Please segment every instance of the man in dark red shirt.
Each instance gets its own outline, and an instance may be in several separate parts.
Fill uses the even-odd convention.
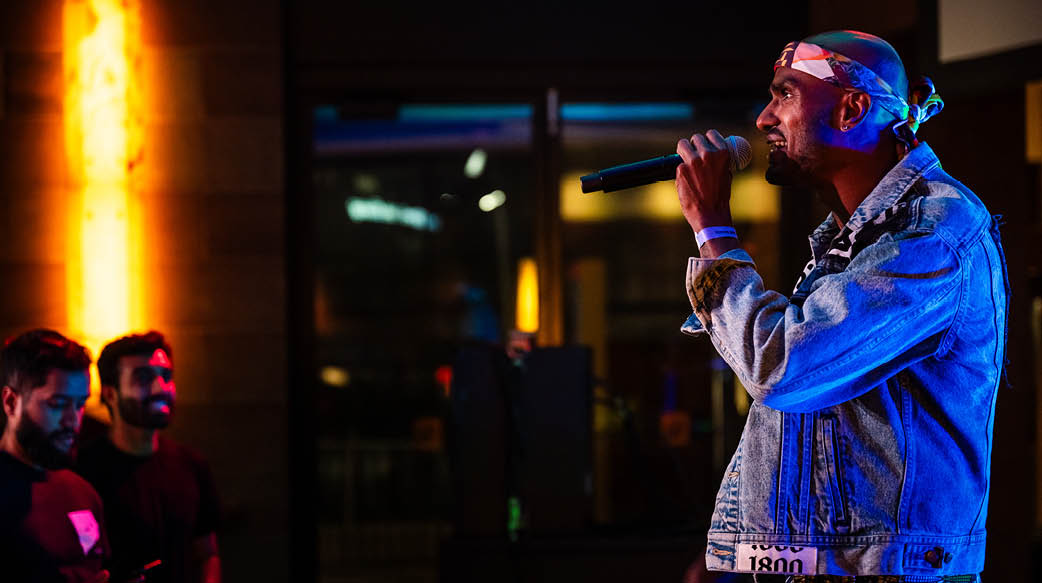
[[[146,578],[147,583],[220,582],[220,566],[217,543],[218,503],[212,476],[207,463],[194,451],[160,436],[160,431],[171,423],[176,398],[172,348],[160,333],[154,331],[144,334],[132,334],[109,343],[102,351],[97,363],[102,387],[102,400],[111,413],[112,424],[105,436],[80,447],[77,469],[99,492],[105,504],[107,528],[114,553],[110,567],[114,579],[120,581],[133,577],[150,565]]]
[[[91,359],[85,348],[54,331],[41,329],[27,332],[6,342],[0,352],[0,403],[3,409],[4,424],[0,445],[0,581],[102,583],[108,580],[108,573],[101,568],[107,552],[101,499],[89,483],[65,468],[70,463],[70,453],[81,424],[84,406],[89,394],[89,367]]]

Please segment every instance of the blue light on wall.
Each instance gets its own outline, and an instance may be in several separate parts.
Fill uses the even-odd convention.
[[[523,120],[531,119],[533,114],[533,106],[526,104],[413,104],[399,106],[398,117],[399,121],[408,122],[457,122]]]
[[[526,104],[407,104],[399,107],[396,115],[389,117],[359,117],[343,116],[337,107],[330,105],[317,106],[313,111],[313,144],[318,155],[370,155],[378,153],[428,151],[483,148],[493,150],[526,148],[530,145],[533,107]]]
[[[566,103],[561,106],[561,117],[563,121],[582,122],[601,122],[682,121],[694,119],[694,106],[687,103],[655,102],[648,103]]]
[[[337,107],[330,105],[317,106],[313,111],[315,152],[322,155],[372,154],[382,152],[397,152],[467,148],[508,149],[525,148],[531,146],[534,105],[520,103],[463,103],[425,104],[399,105],[396,116],[363,118],[342,117]],[[673,102],[644,102],[618,103],[581,102],[562,104],[559,109],[560,119],[566,123],[642,123],[690,121],[694,118],[694,106],[689,103]]]

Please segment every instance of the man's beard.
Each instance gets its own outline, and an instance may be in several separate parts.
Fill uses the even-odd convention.
[[[768,183],[779,186],[790,186],[808,188],[814,188],[822,182],[821,174],[824,167],[825,153],[828,145],[825,141],[828,130],[828,117],[821,112],[817,117],[809,121],[807,126],[792,128],[783,137],[788,144],[787,148],[778,154],[770,153],[765,178]]]
[[[72,453],[63,451],[54,445],[54,440],[69,436],[75,437],[76,432],[68,429],[58,430],[47,434],[41,426],[33,421],[28,415],[23,415],[20,419],[19,424],[15,431],[15,438],[31,462],[47,469],[59,469],[71,466],[72,458]]]
[[[163,394],[151,395],[145,399],[141,400],[122,397],[118,398],[118,406],[121,418],[130,425],[147,429],[164,429],[171,423],[174,407],[174,401],[169,395]],[[167,405],[170,414],[153,411],[151,405],[154,403],[161,403]]]
[[[777,186],[814,187],[820,180],[817,176],[816,168],[820,165],[820,151],[813,151],[810,156],[797,153],[794,157],[790,157],[788,150],[777,154],[773,154],[765,174],[765,180],[769,183]]]
[[[765,175],[765,180],[770,184],[778,186],[795,186],[799,184],[800,180],[800,174],[799,169],[796,163],[786,155],[777,157],[782,159],[777,162],[769,162]]]

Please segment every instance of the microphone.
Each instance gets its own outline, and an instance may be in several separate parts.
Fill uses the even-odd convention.
[[[582,193],[590,193],[598,191],[611,192],[675,178],[676,169],[683,161],[680,155],[675,154],[612,167],[581,177]],[[739,136],[728,136],[725,140],[730,157],[730,171],[734,173],[748,166],[752,158],[751,146],[747,140]]]

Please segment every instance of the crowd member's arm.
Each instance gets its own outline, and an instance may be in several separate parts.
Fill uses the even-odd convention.
[[[198,537],[193,541],[194,553],[200,571],[198,580],[204,583],[220,583],[221,579],[221,571],[216,532],[212,532],[207,535]]]
[[[218,546],[217,533],[220,521],[220,507],[216,484],[209,466],[205,461],[200,459],[197,468],[197,477],[200,494],[200,508],[195,530],[196,537],[193,542],[195,556],[199,571],[199,581],[206,583],[221,583],[221,569]]]
[[[92,505],[92,513],[98,525],[98,529],[99,539],[97,543],[102,550],[102,565],[106,567],[112,556],[111,547],[107,536],[108,532],[107,528],[104,508],[104,504],[99,494],[91,487],[92,495],[94,502]],[[111,572],[106,568],[102,568],[97,575],[93,583],[108,583],[111,578]]]

